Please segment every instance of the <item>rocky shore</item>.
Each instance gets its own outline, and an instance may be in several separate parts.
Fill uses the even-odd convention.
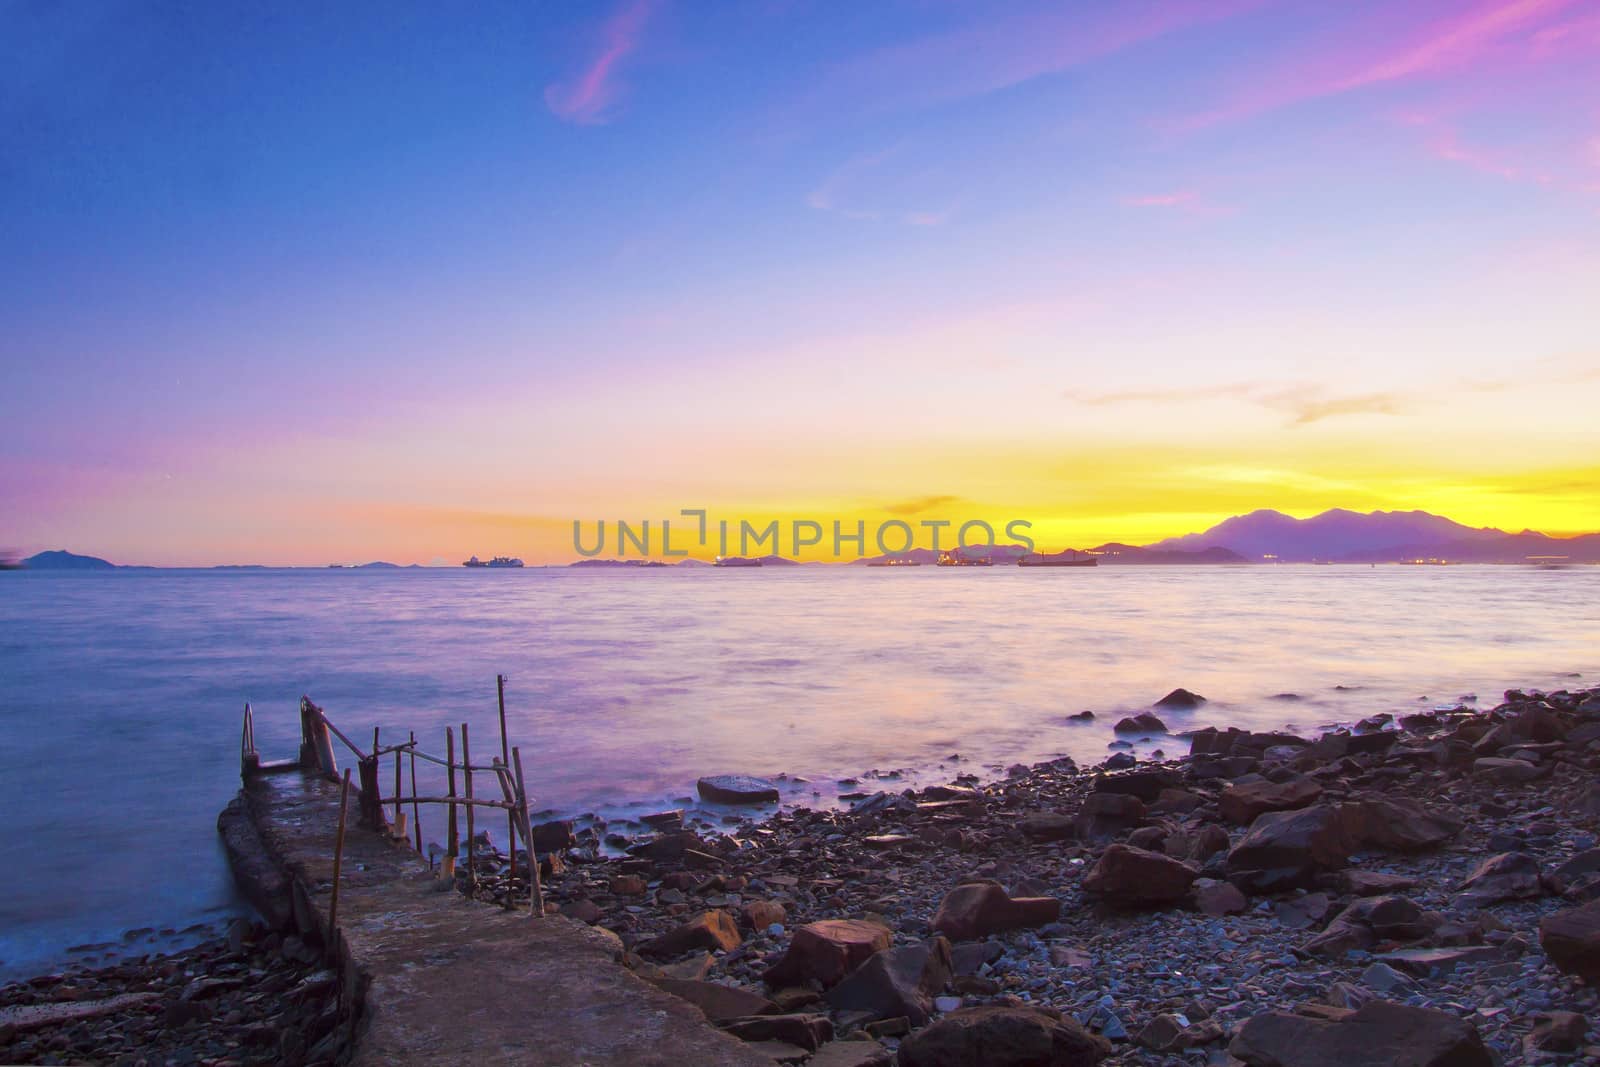
[[[1451,1065],[1600,1062],[1600,849],[1600,690],[1507,694],[1501,706],[1380,716],[1316,738],[1207,729],[1187,734],[1190,756],[1146,763],[1120,751],[1095,768],[1063,760],[1012,769],[998,782],[967,776],[920,791],[874,791],[846,811],[791,810],[768,818],[651,815],[652,831],[624,841],[610,827],[547,823],[539,828],[548,908],[617,933],[636,972],[700,1006],[709,1019],[782,1061],[829,1067],[1046,1064]],[[457,887],[491,903],[526,899],[521,881],[507,881],[503,856],[483,853],[474,881],[464,871]],[[628,855],[603,856],[606,838]]]
[[[133,1067],[177,1065],[325,1064],[338,1062],[347,1052],[334,1034],[340,1018],[337,975],[322,962],[321,954],[293,937],[285,938],[247,920],[234,920],[223,935],[178,954],[131,959],[109,967],[52,974],[0,988],[0,1063],[111,1064]]]
[[[1095,768],[1058,760],[916,790],[900,789],[894,771],[840,783],[861,795],[850,810],[789,810],[761,819],[732,807],[655,813],[636,826],[551,822],[536,827],[548,909],[614,933],[625,963],[775,1061],[819,1067],[1128,1064],[1245,1064],[1251,1067],[1423,1067],[1600,1062],[1600,691],[1508,692],[1501,706],[1378,716],[1316,738],[1208,729],[1168,737],[1156,711],[1117,724],[1124,737],[1149,735],[1187,757],[1143,762],[1121,749]],[[0,989],[0,1062],[158,1064],[337,1063],[350,1053],[339,1037],[338,979],[311,947],[240,921],[223,936],[185,953],[36,979]],[[526,906],[527,885],[482,835],[475,868],[441,884],[493,905]],[[701,790],[719,802],[772,797],[767,783],[727,778]]]

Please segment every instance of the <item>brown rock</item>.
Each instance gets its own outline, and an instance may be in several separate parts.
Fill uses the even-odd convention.
[[[833,1038],[833,1022],[824,1014],[789,1014],[784,1015],[762,1015],[724,1020],[718,1024],[724,1031],[747,1042],[780,1041],[812,1052]]]
[[[762,930],[775,923],[782,924],[786,918],[786,908],[781,904],[774,901],[757,900],[745,903],[741,910],[741,915],[747,927],[753,930]]]
[[[1523,1044],[1525,1054],[1540,1052],[1566,1053],[1578,1051],[1582,1046],[1588,1030],[1587,1020],[1576,1012],[1556,1011],[1538,1017],[1531,1032],[1524,1037]]]
[[[1492,1067],[1494,1062],[1475,1029],[1468,1023],[1441,1011],[1374,1000],[1338,1018],[1316,1018],[1283,1012],[1262,1013],[1246,1021],[1230,1045],[1229,1052],[1250,1067],[1348,1067],[1356,1063],[1368,1067]]]
[[[1260,815],[1268,812],[1294,810],[1306,807],[1318,800],[1322,794],[1322,787],[1309,778],[1298,775],[1282,783],[1275,783],[1265,780],[1233,783],[1224,789],[1219,798],[1219,807],[1226,820],[1241,825],[1249,825]]]
[[[1139,824],[1145,816],[1145,804],[1134,795],[1110,793],[1093,793],[1085,799],[1083,806],[1074,823],[1075,834],[1080,840],[1092,842],[1107,840],[1126,832]]]
[[[1540,867],[1537,859],[1525,853],[1513,852],[1496,855],[1483,861],[1461,885],[1463,892],[1462,902],[1477,907],[1481,907],[1504,900],[1532,899],[1543,895]]]
[[[621,896],[642,896],[647,890],[647,884],[643,878],[637,875],[621,874],[612,878],[610,884],[610,890],[613,894]]]
[[[1055,841],[1066,840],[1074,835],[1075,820],[1072,816],[1051,812],[1038,812],[1023,817],[1018,824],[1021,831],[1028,838],[1039,841]]]
[[[1563,972],[1578,975],[1590,982],[1600,981],[1600,901],[1595,901],[1581,906],[1562,910],[1546,917],[1540,922],[1540,942],[1547,955]]]
[[[1071,1019],[1062,1019],[1042,1009],[996,1005],[959,1009],[902,1041],[898,1055],[898,1067],[1090,1067],[1109,1055],[1112,1047],[1103,1039],[1090,1033]]]
[[[1350,949],[1369,949],[1381,940],[1415,940],[1428,935],[1433,925],[1425,911],[1414,902],[1402,896],[1389,896],[1361,898],[1339,913],[1327,927],[1303,947],[1307,953],[1332,958],[1340,957]]]
[[[856,1040],[839,1040],[825,1045],[806,1061],[807,1067],[891,1067],[895,1054],[876,1041]]]
[[[750,990],[706,981],[695,981],[670,978],[649,978],[654,985],[695,1005],[713,1022],[774,1013],[778,1010],[773,1002]]]
[[[1096,793],[1134,796],[1144,803],[1154,803],[1164,789],[1179,787],[1182,783],[1181,777],[1174,771],[1156,768],[1150,768],[1107,775],[1099,775],[1094,779],[1093,788]]]
[[[1248,899],[1238,888],[1227,882],[1212,882],[1195,889],[1195,906],[1203,913],[1214,917],[1242,913],[1248,909]]]
[[[741,938],[731,914],[721,910],[712,910],[704,912],[678,927],[640,945],[637,950],[641,955],[661,957],[673,956],[698,949],[730,951],[741,944]]]
[[[1526,783],[1543,777],[1545,772],[1538,766],[1525,760],[1508,758],[1486,757],[1474,760],[1471,772],[1477,777],[1481,777],[1501,785],[1513,785]]]
[[[1165,733],[1167,728],[1164,722],[1157,716],[1150,712],[1143,712],[1133,716],[1125,717],[1117,722],[1113,730],[1119,732]]]
[[[829,991],[825,998],[834,1011],[867,1011],[873,1019],[885,1019],[904,1016],[914,1026],[924,1025],[930,1017],[933,997],[942,991],[952,974],[950,944],[944,937],[937,937],[925,943],[886,949],[876,953]]]
[[[1427,811],[1414,801],[1398,797],[1370,796],[1341,806],[1360,847],[1375,848],[1404,853],[1423,851],[1438,847],[1455,837],[1462,828],[1462,823],[1456,819]]]
[[[1002,887],[992,882],[963,884],[950,891],[942,901],[932,923],[933,928],[953,940],[969,940],[1011,930],[1041,926],[1057,920],[1060,913],[1060,900],[1048,897],[1009,897]]]
[[[1229,853],[1226,862],[1230,880],[1250,892],[1274,892],[1311,884],[1318,873],[1343,867],[1357,844],[1344,809],[1349,805],[1320,804],[1295,811],[1267,813],[1256,818],[1245,836]]]
[[[1353,896],[1369,896],[1394,893],[1416,887],[1418,883],[1416,879],[1410,877],[1363,870],[1347,870],[1338,875],[1338,886]]]
[[[1195,708],[1206,702],[1204,697],[1180,687],[1172,691],[1154,703],[1154,707],[1166,709],[1187,710]]]
[[[1109,903],[1131,906],[1159,905],[1177,902],[1187,897],[1191,886],[1198,876],[1198,870],[1186,863],[1158,853],[1115,843],[1108,847],[1083,880],[1085,890],[1102,895]]]
[[[578,899],[563,904],[560,908],[560,914],[590,925],[597,923],[602,918],[602,911],[595,903],[587,899]]]
[[[890,946],[893,934],[888,927],[874,921],[834,919],[807,924],[796,930],[782,959],[763,976],[766,983],[773,988],[803,984],[809,980],[816,980],[825,988],[831,987],[875,953]]]

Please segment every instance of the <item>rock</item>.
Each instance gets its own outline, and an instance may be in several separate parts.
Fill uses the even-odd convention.
[[[1117,752],[1104,761],[1103,767],[1108,770],[1120,770],[1134,767],[1137,763],[1137,758],[1130,752]],[[1108,747],[1131,747],[1131,742],[1115,741]]]
[[[891,1067],[895,1054],[876,1041],[842,1040],[826,1044],[806,1061],[806,1067]]]
[[[1421,907],[1407,898],[1398,896],[1360,898],[1341,912],[1324,930],[1305,945],[1303,951],[1313,955],[1336,958],[1353,949],[1369,949],[1380,940],[1415,940],[1427,935],[1432,930],[1427,915]]]
[[[690,1002],[700,1009],[710,1021],[716,1022],[756,1015],[772,1014],[779,1010],[773,1002],[753,991],[713,982],[662,977],[647,980],[663,990]]]
[[[1070,1019],[1063,1019],[1038,1008],[995,1005],[959,1009],[902,1041],[897,1060],[900,1067],[1088,1067],[1110,1055],[1111,1045]]]
[[[698,949],[712,951],[730,951],[741,945],[741,938],[732,916],[724,910],[709,910],[672,930],[641,944],[637,950],[641,955],[661,957],[673,956]]]
[[[1361,986],[1378,993],[1403,997],[1416,990],[1416,984],[1408,977],[1383,962],[1374,962],[1365,969],[1359,979]]]
[[[541,853],[558,852],[572,847],[576,844],[571,821],[558,820],[537,824],[532,827],[532,836],[536,852]]]
[[[936,937],[928,942],[881,950],[855,969],[827,993],[825,998],[834,1011],[867,1011],[872,1019],[885,1019],[904,1016],[914,1026],[924,1025],[930,1017],[933,997],[942,991],[952,974],[953,969],[949,942],[944,937]]]
[[[771,781],[743,775],[718,775],[700,778],[697,782],[698,793],[704,800],[729,804],[756,804],[780,801],[779,789]]]
[[[1316,1018],[1283,1012],[1259,1014],[1246,1021],[1228,1048],[1230,1053],[1249,1067],[1349,1067],[1354,1063],[1369,1067],[1493,1067],[1493,1060],[1475,1029],[1468,1023],[1441,1011],[1374,1000],[1338,1018]]]
[[[626,874],[613,876],[609,885],[610,892],[619,896],[641,896],[645,894],[648,887],[646,881],[638,875]]]
[[[1276,783],[1265,780],[1233,783],[1224,789],[1217,802],[1224,817],[1234,823],[1248,826],[1259,816],[1268,812],[1294,810],[1306,807],[1318,800],[1322,794],[1322,787],[1308,777],[1297,775],[1284,782]]]
[[[1537,898],[1543,894],[1539,862],[1533,857],[1523,852],[1508,852],[1484,860],[1461,885],[1462,895],[1460,902],[1473,907],[1481,907],[1501,901]]]
[[[1345,870],[1338,875],[1338,885],[1345,892],[1355,896],[1367,896],[1391,894],[1407,889],[1415,888],[1418,883],[1416,879],[1410,877],[1363,870]]]
[[[1513,785],[1526,783],[1542,777],[1544,773],[1539,767],[1525,760],[1489,757],[1476,759],[1473,763],[1472,770],[1473,775],[1501,785]]]
[[[787,917],[785,906],[774,901],[757,900],[745,903],[741,909],[741,915],[747,927],[753,930],[764,930],[775,924],[783,924]]]
[[[1257,817],[1245,836],[1228,854],[1226,864],[1229,880],[1249,892],[1273,892],[1311,885],[1318,873],[1344,867],[1356,843],[1342,805],[1320,804],[1295,811],[1271,812]]]
[[[1185,1049],[1199,1047],[1221,1039],[1225,1035],[1220,1025],[1210,1020],[1193,1023],[1183,1014],[1165,1013],[1156,1016],[1132,1039],[1137,1046],[1158,1052],[1179,1052]]]
[[[888,927],[874,921],[834,919],[807,924],[796,930],[782,959],[764,975],[764,981],[773,988],[800,985],[814,979],[825,989],[834,985],[875,953],[889,947],[893,936]]]
[[[603,914],[602,910],[593,901],[586,899],[578,899],[562,904],[560,908],[560,914],[592,926],[601,920]]]
[[[762,1015],[724,1020],[718,1024],[724,1031],[747,1042],[780,1041],[808,1051],[815,1051],[823,1044],[833,1039],[833,1024],[825,1014],[783,1014],[779,1015]]]
[[[1587,1020],[1576,1012],[1554,1011],[1539,1017],[1530,1033],[1524,1037],[1523,1046],[1525,1054],[1540,1052],[1565,1053],[1578,1051],[1582,1047],[1588,1028]]]
[[[1037,812],[1025,816],[1019,821],[1018,826],[1023,835],[1032,840],[1047,842],[1066,840],[1075,835],[1075,817],[1053,812]]]
[[[1082,882],[1086,891],[1099,894],[1115,905],[1136,906],[1168,904],[1185,899],[1199,872],[1191,865],[1161,854],[1121,844],[1109,845]]]
[[[662,834],[651,840],[631,846],[628,850],[630,854],[656,860],[671,860],[684,858],[688,853],[705,853],[708,846],[699,836],[691,831],[678,831]]]
[[[1207,824],[1194,833],[1169,834],[1162,843],[1162,850],[1167,854],[1176,858],[1203,864],[1213,855],[1227,851],[1230,846],[1230,840],[1227,831],[1215,824]]]
[[[1291,929],[1307,929],[1326,916],[1331,904],[1326,894],[1318,892],[1281,900],[1274,905],[1274,911],[1280,924]]]
[[[1041,926],[1054,921],[1059,917],[1061,905],[1059,900],[1049,897],[1027,897],[1011,898],[1000,885],[992,882],[962,884],[946,894],[931,924],[935,930],[954,940],[969,940],[1012,930]]]
[[[1419,852],[1438,847],[1455,837],[1462,830],[1462,823],[1453,818],[1426,811],[1414,801],[1400,797],[1368,796],[1356,801],[1342,805],[1343,814],[1358,846],[1405,853]]]
[[[1502,951],[1498,947],[1486,945],[1400,949],[1380,955],[1379,960],[1399,970],[1419,978],[1451,973],[1459,964],[1476,963],[1502,958]]]
[[[1129,772],[1096,776],[1093,785],[1095,793],[1133,796],[1146,804],[1155,802],[1164,789],[1180,787],[1181,779],[1177,773],[1164,769],[1153,768]]]
[[[1547,956],[1565,973],[1577,975],[1592,983],[1600,980],[1600,900],[1576,907],[1565,909],[1545,917],[1540,924],[1540,942]]]
[[[1081,841],[1094,842],[1109,840],[1135,827],[1144,819],[1145,804],[1135,796],[1115,793],[1092,793],[1085,799],[1081,810],[1074,820],[1074,833]]]
[[[1122,718],[1113,728],[1115,732],[1166,733],[1167,728],[1164,722],[1155,714],[1148,712],[1144,712],[1137,715]]]
[[[1206,702],[1206,698],[1180,687],[1170,692],[1159,700],[1155,702],[1153,706],[1158,708],[1180,710],[1189,710],[1197,707]]]
[[[1248,909],[1248,900],[1240,890],[1230,883],[1209,881],[1206,885],[1197,885],[1194,894],[1194,902],[1197,909],[1208,916],[1219,917],[1225,915],[1242,913]]]

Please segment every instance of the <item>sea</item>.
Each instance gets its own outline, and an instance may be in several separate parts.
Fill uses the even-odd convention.
[[[1376,715],[1460,704],[1492,708],[1506,688],[1600,685],[1600,567],[1428,566],[1104,566],[1090,569],[804,566],[750,568],[146,570],[0,572],[0,854],[8,858],[0,896],[0,981],[183,946],[248,910],[233,888],[215,830],[216,814],[238,790],[242,715],[249,704],[264,759],[297,755],[299,698],[309,695],[359,747],[415,734],[424,750],[443,753],[445,728],[469,723],[475,754],[499,752],[496,675],[505,675],[509,742],[521,748],[530,791],[544,816],[628,819],[669,806],[694,806],[696,778],[726,772],[779,778],[785,805],[841,805],[841,795],[1003,773],[1008,766],[1068,755],[1089,766],[1112,753],[1114,723],[1181,685],[1208,698],[1195,711],[1161,712],[1170,734],[1126,737],[1140,756],[1187,752],[1176,732],[1207,725],[1311,731]],[[424,808],[424,837],[441,841],[443,824]]]

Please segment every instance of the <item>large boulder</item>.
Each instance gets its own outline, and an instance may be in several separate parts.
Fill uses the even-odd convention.
[[[763,977],[772,988],[800,985],[815,979],[825,988],[833,986],[875,953],[889,947],[893,932],[886,926],[875,921],[834,919],[811,923],[797,929],[783,957]]]
[[[959,885],[945,896],[932,922],[933,929],[954,940],[970,940],[1012,930],[1043,926],[1059,918],[1061,902],[1053,897],[1010,897],[999,884],[992,882],[979,882]]]
[[[768,780],[742,775],[717,775],[700,778],[697,783],[698,794],[707,801],[732,804],[754,804],[776,802],[781,798],[777,786]]]
[[[1434,923],[1421,907],[1406,897],[1394,895],[1358,899],[1335,917],[1323,931],[1311,939],[1303,948],[1306,953],[1332,958],[1342,957],[1350,949],[1370,949],[1380,941],[1412,941],[1426,936],[1434,929]]]
[[[780,1041],[808,1051],[815,1051],[823,1044],[833,1039],[834,1032],[831,1020],[824,1014],[795,1013],[791,1014],[762,1015],[724,1020],[717,1025],[724,1031],[747,1042]]]
[[[638,946],[640,956],[669,957],[696,950],[717,951],[731,951],[742,943],[734,918],[726,911],[713,910],[704,912],[675,928]]]
[[[1543,894],[1540,864],[1533,856],[1518,851],[1496,855],[1483,861],[1461,885],[1462,895],[1457,902],[1480,908],[1500,901],[1538,898]]]
[[[924,1025],[930,1017],[933,998],[942,992],[952,973],[950,943],[944,937],[936,937],[927,942],[878,951],[827,993],[825,999],[835,1011],[864,1011],[876,1020],[905,1016],[914,1027]]]
[[[1180,686],[1155,702],[1153,706],[1158,708],[1174,710],[1191,710],[1205,703],[1207,699]]]
[[[1035,841],[1046,842],[1066,840],[1075,835],[1075,817],[1055,812],[1036,812],[1025,816],[1019,821],[1018,826],[1025,837]]]
[[[1427,811],[1414,801],[1401,797],[1367,796],[1343,805],[1346,817],[1359,847],[1406,853],[1424,851],[1439,847],[1459,834],[1464,825],[1459,820]]]
[[[1268,812],[1294,810],[1306,807],[1317,801],[1322,795],[1322,787],[1310,778],[1297,775],[1281,783],[1275,783],[1264,779],[1251,782],[1235,782],[1224,789],[1219,798],[1219,807],[1224,817],[1235,824],[1248,826],[1259,816]]]
[[[1295,811],[1273,812],[1259,816],[1241,841],[1229,851],[1226,862],[1229,880],[1249,892],[1272,892],[1311,886],[1318,874],[1345,866],[1357,843],[1342,805],[1321,804]]]
[[[710,1021],[717,1022],[755,1015],[770,1014],[777,1010],[776,1005],[766,998],[750,990],[709,981],[678,979],[664,976],[648,978],[651,983],[662,989],[694,1004]]]
[[[1189,864],[1162,854],[1122,844],[1113,844],[1108,847],[1085,877],[1083,886],[1087,891],[1098,894],[1114,905],[1135,907],[1176,903],[1186,899],[1199,871]]]
[[[1082,808],[1074,821],[1074,833],[1081,840],[1088,842],[1102,842],[1124,834],[1142,822],[1146,811],[1144,803],[1136,796],[1118,793],[1091,793],[1084,801]]]
[[[1600,901],[1594,901],[1581,906],[1562,910],[1546,917],[1540,922],[1540,942],[1547,956],[1564,972],[1580,976],[1592,983],[1600,981]]]
[[[1249,1067],[1384,1067],[1493,1067],[1494,1062],[1474,1026],[1442,1011],[1373,1000],[1348,1013],[1330,1010],[1335,1017],[1316,1017],[1278,1011],[1257,1015],[1246,1021],[1228,1048],[1230,1053]]]
[[[1072,1020],[1039,1008],[995,1005],[960,1009],[904,1039],[898,1053],[898,1067],[1092,1067],[1111,1053],[1111,1045]]]
[[[1156,802],[1164,789],[1180,787],[1182,781],[1181,776],[1175,772],[1158,768],[1151,768],[1106,775],[1098,775],[1093,782],[1093,792],[1134,796],[1145,804]]]

